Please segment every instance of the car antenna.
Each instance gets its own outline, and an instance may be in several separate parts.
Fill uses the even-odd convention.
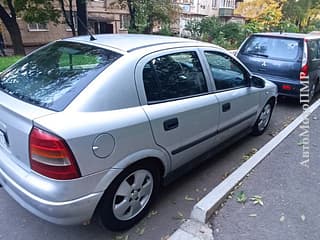
[[[88,26],[85,25],[81,19],[77,16],[77,18],[81,25],[86,29],[88,34],[89,34],[90,38],[90,42],[91,41],[97,40],[93,35],[89,29],[88,30]]]

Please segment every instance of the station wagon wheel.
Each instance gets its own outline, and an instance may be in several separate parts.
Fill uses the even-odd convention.
[[[318,87],[319,80],[318,80],[310,86],[309,95],[309,100],[311,103],[314,98]]]
[[[273,109],[273,104],[269,101],[263,108],[253,128],[252,134],[258,136],[256,135],[261,135],[266,129],[268,125],[269,124]]]
[[[146,164],[141,166],[139,165],[134,166],[127,169],[117,177],[108,190],[106,191],[101,203],[100,214],[103,225],[109,229],[117,231],[127,229],[136,224],[139,220],[143,218],[148,211],[150,205],[159,187],[159,174],[154,165]]]
[[[314,97],[316,88],[316,84],[312,84],[309,91],[309,95],[310,101],[312,101]]]

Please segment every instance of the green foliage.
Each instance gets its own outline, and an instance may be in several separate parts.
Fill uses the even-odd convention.
[[[172,36],[174,35],[171,30],[169,25],[163,25],[160,30],[159,33],[161,35],[168,36]]]
[[[185,30],[190,32],[191,38],[195,39],[199,39],[201,35],[201,22],[197,20],[190,20],[189,22],[188,20],[185,26]]]
[[[26,22],[30,23],[34,22],[39,23],[46,23],[50,21],[57,23],[60,16],[61,15],[59,10],[55,9],[53,4],[54,0],[15,0],[14,3],[15,10],[18,15],[22,16],[22,17]]]
[[[0,72],[4,71],[7,68],[19,60],[22,56],[7,56],[5,57],[0,57]]]
[[[130,17],[130,21],[129,32],[132,33],[151,33],[153,29],[155,22],[163,26],[170,24],[172,20],[174,20],[179,10],[175,5],[173,5],[171,0],[164,0],[160,1],[156,0],[119,0],[120,3],[126,2],[129,8]]]
[[[212,16],[214,17],[207,17],[203,19],[202,20],[200,24],[200,32],[202,35],[206,35],[208,39],[206,40],[210,41],[212,39],[216,39],[222,36],[220,32],[222,27],[222,24],[218,17]]]
[[[239,46],[246,36],[246,32],[244,26],[238,23],[232,23],[234,22],[224,24],[216,17],[206,17],[200,21],[194,20],[188,21],[186,25],[185,30],[189,31],[191,38],[211,42],[218,45],[228,49],[234,49]]]

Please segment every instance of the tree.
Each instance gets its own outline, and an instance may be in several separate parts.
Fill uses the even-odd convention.
[[[50,21],[58,22],[58,18],[60,14],[59,11],[55,10],[53,6],[53,0],[0,0],[0,17],[3,23],[8,31],[13,44],[14,54],[25,55],[25,52],[22,39],[21,34],[17,20],[17,16],[21,16],[26,22],[30,23],[34,22],[39,23],[46,23]]]
[[[283,13],[284,19],[293,23],[299,28],[299,31],[303,31],[309,26],[311,21],[317,19],[319,13],[320,7],[320,0],[287,0],[283,7]]]
[[[76,31],[75,14],[73,10],[73,6],[72,4],[73,0],[67,0],[68,2],[68,10],[66,10],[66,5],[64,0],[58,0],[66,23],[71,29],[73,37],[74,36],[76,36]]]
[[[87,8],[87,4],[86,0],[76,0],[77,13],[78,25],[78,35],[87,35],[88,33],[88,25]]]
[[[119,0],[120,4],[126,1],[129,11],[130,17],[129,32],[138,32],[151,33],[153,29],[155,23],[159,22],[158,23],[163,26],[166,27],[175,19],[180,9],[172,3],[172,0],[160,0],[162,1],[156,0]]]
[[[240,3],[239,7],[235,9],[235,14],[239,14],[243,16],[247,19],[258,23],[262,29],[260,30],[268,31],[272,30],[280,24],[282,17],[282,10],[284,3],[288,0],[253,0],[251,1],[247,1]]]

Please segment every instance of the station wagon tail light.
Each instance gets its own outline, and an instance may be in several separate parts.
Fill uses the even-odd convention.
[[[30,134],[29,143],[29,148],[31,169],[47,177],[59,180],[64,180],[78,178],[80,177],[80,173],[79,169],[72,152],[66,143],[63,139],[59,137],[37,128],[33,128]]]
[[[305,40],[304,43],[304,48],[303,53],[302,64],[300,72],[300,82],[302,79],[302,81],[306,79],[308,79],[309,72],[308,61],[308,55],[307,44],[307,40]]]
[[[282,89],[287,91],[291,91],[292,90],[292,86],[290,85],[284,84],[283,86],[282,84]]]

